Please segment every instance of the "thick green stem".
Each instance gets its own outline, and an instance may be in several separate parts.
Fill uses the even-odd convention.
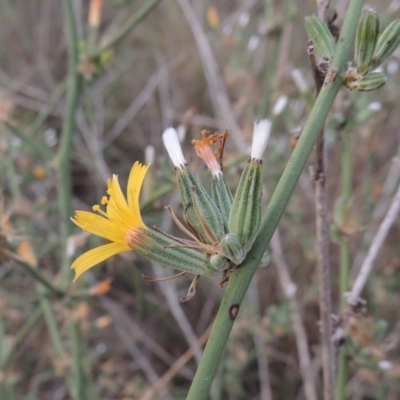
[[[317,99],[297,145],[293,152],[269,203],[257,238],[251,250],[239,269],[231,275],[226,291],[217,315],[201,361],[187,397],[190,400],[200,400],[207,399],[209,391],[230,333],[236,315],[251,280],[286,207],[315,142],[321,130],[330,109],[342,83],[342,77],[354,38],[358,20],[363,4],[362,0],[352,0],[349,5],[346,17],[332,63],[332,67]]]

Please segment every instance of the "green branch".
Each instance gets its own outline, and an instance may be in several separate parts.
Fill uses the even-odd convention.
[[[241,266],[230,278],[229,283],[217,315],[201,361],[187,397],[188,400],[200,400],[207,399],[212,382],[214,378],[233,324],[236,310],[240,306],[251,280],[288,203],[300,175],[306,163],[310,153],[327,117],[329,111],[342,84],[342,77],[355,35],[358,20],[363,4],[362,0],[352,0],[349,5],[330,71],[312,110],[295,149],[272,196],[266,211],[257,240]]]
[[[66,107],[63,121],[60,145],[58,152],[58,197],[62,232],[61,232],[63,244],[62,262],[63,284],[69,283],[72,276],[72,272],[70,268],[70,260],[67,255],[66,248],[67,241],[72,232],[72,226],[70,219],[72,212],[71,173],[71,157],[73,136],[75,132],[75,115],[78,102],[80,77],[78,70],[78,41],[73,6],[71,0],[64,0],[64,14],[67,34],[68,52],[68,70],[66,102]]]
[[[89,57],[95,57],[99,55],[104,51],[109,49],[115,45],[132,31],[139,23],[143,21],[152,10],[159,4],[161,0],[149,0],[151,1],[146,1],[132,17],[132,18],[127,21],[117,34],[116,34],[111,38],[103,45],[94,51]]]

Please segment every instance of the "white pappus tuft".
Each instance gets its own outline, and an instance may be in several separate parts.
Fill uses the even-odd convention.
[[[281,114],[284,110],[288,102],[288,97],[285,95],[281,95],[276,102],[274,106],[272,111],[273,115],[277,116]]]
[[[186,162],[184,157],[182,151],[178,137],[177,131],[173,128],[167,128],[164,132],[162,136],[163,141],[166,149],[175,167],[181,169],[185,166]]]
[[[261,160],[263,159],[263,155],[268,143],[269,138],[271,129],[271,121],[267,119],[262,120],[254,123],[253,136],[251,155],[251,159]]]

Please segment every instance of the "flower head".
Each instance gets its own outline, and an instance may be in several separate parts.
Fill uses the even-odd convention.
[[[85,253],[75,260],[71,267],[75,272],[75,280],[86,271],[99,263],[112,256],[126,251],[131,250],[126,238],[127,233],[134,227],[141,228],[145,227],[140,214],[139,197],[142,184],[149,165],[145,166],[137,162],[133,166],[129,175],[127,191],[127,200],[122,192],[117,175],[113,175],[113,178],[108,180],[108,188],[107,193],[110,197],[104,196],[101,203],[106,206],[106,211],[101,210],[99,205],[93,206],[93,210],[99,213],[97,214],[85,211],[76,211],[75,216],[71,220],[84,230],[112,241],[110,243],[100,246]]]
[[[185,210],[185,219],[187,224],[193,231],[198,238],[204,243],[212,244],[219,240],[226,232],[221,213],[217,206],[195,175],[186,164],[179,141],[177,131],[172,128],[167,128],[163,134],[163,141],[169,155],[175,167],[183,206]],[[210,147],[211,156],[213,154]]]
[[[193,242],[174,239],[155,228],[151,228],[145,225],[140,215],[139,200],[140,190],[148,167],[136,162],[131,170],[128,181],[127,200],[122,192],[116,174],[108,182],[107,196],[102,197],[101,203],[107,207],[104,212],[98,204],[92,207],[99,214],[83,211],[77,211],[72,221],[81,228],[93,234],[106,238],[112,242],[88,251],[75,260],[72,266],[76,273],[75,280],[86,271],[97,264],[114,255],[127,251],[132,250],[141,255],[166,266],[170,266],[195,275],[216,274],[227,268],[227,261],[222,258],[223,262],[216,263],[210,259],[209,248],[200,246]]]
[[[203,160],[214,177],[219,177],[222,175],[222,171],[221,166],[214,152],[211,147],[216,143],[221,140],[221,135],[217,133],[210,135],[210,132],[206,130],[201,131],[202,136],[202,140],[191,140],[194,145],[197,155]]]

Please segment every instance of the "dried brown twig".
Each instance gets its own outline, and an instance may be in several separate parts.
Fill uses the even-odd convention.
[[[332,311],[331,300],[330,275],[329,256],[329,227],[327,215],[327,198],[325,182],[326,170],[326,158],[324,140],[324,127],[322,129],[316,143],[315,151],[316,157],[314,176],[315,181],[316,213],[316,241],[317,263],[319,298],[321,333],[322,359],[324,384],[324,400],[334,400],[335,365],[331,337],[332,330],[331,315]],[[324,78],[320,71],[315,59],[313,45],[310,41],[308,44],[308,51],[309,60],[316,88],[316,94],[318,95],[322,87]]]

